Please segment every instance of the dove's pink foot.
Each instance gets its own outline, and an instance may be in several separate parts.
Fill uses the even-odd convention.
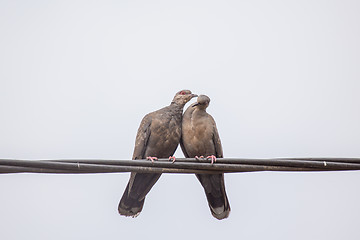
[[[175,156],[170,156],[169,158],[169,162],[171,159],[173,164],[174,163],[176,159]]]
[[[199,160],[204,158],[204,156],[200,156],[199,158],[199,156],[195,156],[195,159]]]
[[[216,163],[216,157],[213,155],[209,155],[211,156],[207,156],[206,159],[211,159],[211,163],[212,165],[215,161]]]
[[[158,158],[157,157],[153,157],[149,156],[145,159],[150,160],[153,162],[155,161],[153,160],[158,160]]]

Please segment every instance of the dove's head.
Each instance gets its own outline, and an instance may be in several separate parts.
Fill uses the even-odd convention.
[[[197,107],[197,108],[205,110],[209,105],[210,101],[210,98],[208,96],[204,95],[200,95],[199,97],[198,95],[197,102],[192,105],[192,107]]]
[[[182,90],[178,92],[177,92],[172,102],[173,103],[180,105],[184,105],[194,97],[197,97],[197,95],[192,93],[190,90]]]

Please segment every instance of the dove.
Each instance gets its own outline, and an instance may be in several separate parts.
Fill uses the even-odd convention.
[[[170,105],[145,115],[141,122],[137,132],[132,160],[143,159],[149,159],[153,161],[159,158],[165,158],[174,159],[173,155],[179,144],[181,136],[182,118],[184,105],[193,98],[197,96],[189,90],[182,90],[176,93]],[[161,175],[156,173],[140,173],[132,172],[128,183],[119,204],[118,209],[120,215],[136,217],[139,215],[142,210],[146,196]]]
[[[206,158],[210,158],[212,162],[218,158],[223,158],[223,152],[221,143],[215,121],[211,115],[206,112],[206,110],[210,102],[210,98],[205,95],[200,95],[198,98],[196,103],[194,103],[188,107],[183,116],[182,127],[182,136],[180,142],[181,148],[186,158],[198,158],[198,156],[206,156]],[[196,174],[196,176],[200,182],[204,190],[212,215],[216,218],[220,220],[228,217],[230,212],[230,206],[225,189],[224,174]]]

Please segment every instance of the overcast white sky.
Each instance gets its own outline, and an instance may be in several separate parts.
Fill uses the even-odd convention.
[[[176,92],[182,89],[189,89],[198,94],[206,94],[212,99],[208,111],[216,120],[226,157],[262,158],[285,157],[360,157],[360,26],[360,1],[228,1],[186,1],[31,1],[1,0],[0,8],[0,158],[33,159],[86,158],[115,159],[131,159],[137,129],[142,117],[147,113],[168,105]],[[194,237],[205,239],[233,238],[242,239],[359,239],[360,194],[359,190],[360,172],[298,173],[264,173],[226,174],[226,185],[232,211],[228,219],[220,222],[211,216],[202,188],[193,175],[163,175],[147,197],[143,211],[137,219],[121,217],[117,212],[118,202],[128,181],[128,174],[59,175],[43,174],[16,174],[0,175],[0,227],[2,239],[136,239],[140,238],[183,239]],[[175,156],[183,157],[179,148]]]

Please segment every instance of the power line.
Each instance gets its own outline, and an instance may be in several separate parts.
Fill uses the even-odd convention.
[[[28,172],[35,173],[77,174],[94,173],[129,172],[174,173],[217,173],[221,172],[228,173],[244,172],[267,171],[289,171],[293,172],[310,171],[337,171],[360,170],[360,158],[286,158],[264,159],[226,158],[217,159],[216,163],[210,164],[210,160],[199,160],[192,158],[179,158],[173,163],[164,158],[153,162],[145,160],[109,160],[87,159],[46,160],[27,160],[5,159],[0,159],[0,173],[24,173]]]

